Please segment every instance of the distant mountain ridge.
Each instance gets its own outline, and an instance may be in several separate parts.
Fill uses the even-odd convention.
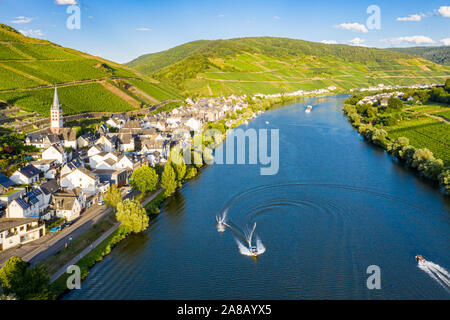
[[[450,72],[448,67],[439,65],[423,58],[396,51],[336,44],[326,44],[286,38],[262,37],[250,37],[225,40],[205,40],[192,42],[164,51],[139,57],[125,64],[145,74],[176,87],[188,95],[215,95],[237,93],[272,93],[321,88],[332,85],[344,90],[354,87],[366,86],[380,83],[405,85],[417,83],[441,82]]]
[[[439,46],[435,47],[425,46],[420,47],[398,48],[389,48],[388,50],[414,55],[420,56],[424,58],[439,64],[446,65],[450,65],[450,46]]]
[[[116,112],[134,110],[146,105],[155,104],[163,100],[180,97],[177,90],[167,85],[163,84],[130,68],[111,61],[72,49],[63,47],[48,41],[25,36],[8,25],[0,24],[0,105],[15,106],[27,111],[36,112],[44,116],[48,115],[53,93],[53,86],[57,84],[64,113],[66,115],[89,111],[111,111]]]

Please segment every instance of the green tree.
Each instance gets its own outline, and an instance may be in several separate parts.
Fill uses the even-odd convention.
[[[15,292],[22,282],[27,268],[27,263],[20,258],[14,256],[7,260],[4,265],[0,270],[0,284],[5,294],[10,294]]]
[[[186,172],[186,164],[181,152],[178,148],[177,149],[173,149],[171,153],[171,158],[169,161],[171,164],[173,168],[175,173],[178,186],[180,186],[185,176]]]
[[[141,167],[134,171],[130,179],[130,184],[133,188],[138,190],[143,193],[151,192],[155,190],[158,182],[158,176],[153,168],[145,165]]]
[[[116,185],[111,185],[108,190],[106,194],[103,198],[107,206],[116,209],[118,204],[122,201],[122,197],[119,187],[118,189]]]
[[[438,177],[440,185],[444,188],[445,192],[450,195],[450,168],[448,167],[440,173]]]
[[[29,268],[27,263],[18,257],[12,257],[6,261],[5,265],[0,271],[0,284],[2,287],[5,294],[9,296],[13,296],[23,300],[46,300],[54,298],[53,294],[50,289],[50,285],[49,276],[45,268],[41,265],[37,265],[33,267]]]
[[[425,162],[429,160],[434,160],[434,158],[433,154],[430,150],[426,148],[421,148],[423,149],[417,149],[413,155],[412,160],[411,166],[414,168],[417,168]]]
[[[165,195],[168,196],[174,193],[177,187],[176,175],[170,162],[169,160],[165,165],[164,170],[161,179],[161,185],[165,190]]]
[[[409,139],[405,137],[400,137],[396,139],[391,143],[387,146],[387,151],[394,156],[398,158],[401,158],[401,153],[404,148],[409,145]]]
[[[193,178],[198,174],[198,170],[197,169],[194,165],[189,165],[186,171],[186,174],[185,179],[188,180],[192,179]]]
[[[118,221],[120,221],[122,226],[127,233],[138,233],[144,231],[148,226],[149,222],[149,218],[146,213],[146,210],[142,206],[140,202],[134,199],[133,200],[127,199],[117,205],[116,217]]]
[[[16,291],[15,293],[19,299],[30,300],[46,300],[53,299],[54,296],[50,289],[50,278],[48,273],[45,268],[41,265],[37,265],[27,269],[22,280],[22,283]]]
[[[448,78],[445,83],[445,90],[450,93],[450,78]]]
[[[403,108],[403,101],[400,99],[396,97],[390,97],[388,101],[388,108],[392,109],[396,109],[399,110]]]
[[[443,170],[444,166],[443,161],[440,159],[430,159],[432,160],[427,160],[420,164],[418,168],[419,170],[423,175],[425,177],[432,180],[438,180],[439,176]]]

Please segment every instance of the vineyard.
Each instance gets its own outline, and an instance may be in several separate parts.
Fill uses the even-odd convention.
[[[90,83],[86,84],[62,87],[58,88],[58,92],[64,115],[70,115],[90,111],[94,111],[101,112],[105,111],[110,112],[132,111],[134,108],[126,102],[106,89],[100,83]],[[35,111],[45,116],[49,116],[50,106],[53,99],[54,89],[41,89],[22,92],[14,92],[0,93],[0,100],[6,101],[9,104],[19,105],[24,109],[30,111]]]
[[[440,121],[429,118],[420,118],[416,120],[406,121],[401,122],[397,125],[388,127],[384,127],[388,132],[390,138],[392,139],[400,137],[406,137],[410,140],[410,144],[417,148],[427,148],[432,151],[435,157],[443,160],[446,165],[450,165],[450,125]]]
[[[53,97],[52,85],[58,85],[58,90],[65,115],[89,111],[111,111],[116,112],[133,110],[142,103],[156,103],[166,99],[179,98],[180,96],[177,90],[169,86],[156,83],[147,77],[143,78],[129,68],[110,61],[71,49],[62,47],[44,40],[25,37],[13,28],[0,24],[0,103],[30,111],[35,111],[47,117]],[[100,81],[110,81],[117,79],[122,79],[130,81],[148,95],[145,99],[137,97],[130,92],[113,90],[100,84]],[[136,101],[132,106],[129,101]]]

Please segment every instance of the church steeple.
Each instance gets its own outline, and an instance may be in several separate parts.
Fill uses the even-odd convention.
[[[56,85],[55,86],[54,97],[50,112],[51,127],[50,128],[53,133],[58,133],[60,128],[63,128],[63,119],[62,108],[60,104]]]
[[[57,91],[57,88],[55,84],[55,87],[54,96],[52,108],[53,110],[58,109],[62,108],[60,106],[59,99]]]

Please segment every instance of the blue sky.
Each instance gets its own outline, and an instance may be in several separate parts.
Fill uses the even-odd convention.
[[[59,44],[122,63],[130,61],[140,55],[164,50],[186,42],[202,39],[222,39],[251,36],[277,36],[314,41],[380,47],[427,45],[450,45],[450,3],[439,1],[378,1],[318,1],[285,0],[269,1],[265,0],[215,1],[192,0],[188,1],[172,0],[157,1],[143,0],[0,0],[0,22],[10,25],[28,35],[46,39]],[[66,22],[70,15],[66,12],[71,2],[80,7],[80,29],[67,29]],[[366,11],[371,4],[380,7],[381,29],[368,28],[366,21],[370,15]]]

